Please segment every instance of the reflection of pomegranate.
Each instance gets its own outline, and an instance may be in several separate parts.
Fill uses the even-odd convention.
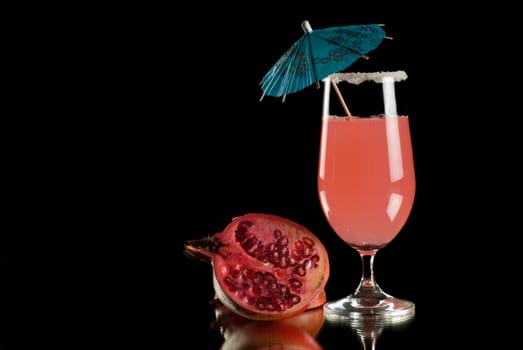
[[[251,213],[234,218],[223,231],[212,236],[188,241],[183,250],[188,256],[210,262],[213,268],[213,283],[217,298],[232,311],[248,319],[267,320],[281,319],[293,316],[311,307],[311,303],[317,303],[326,285],[330,271],[328,256],[325,248],[317,237],[306,228],[286,218],[268,214]]]
[[[234,313],[218,302],[215,307],[216,320],[212,324],[212,329],[219,329],[224,339],[223,343],[220,350],[272,349],[291,350],[321,350],[322,348],[315,338],[319,333],[324,323],[324,319],[323,308],[319,307],[305,311],[295,316],[283,319],[268,321],[252,320],[244,318]]]

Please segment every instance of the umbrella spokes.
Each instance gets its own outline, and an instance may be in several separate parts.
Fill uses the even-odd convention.
[[[381,24],[354,25],[313,30],[309,22],[305,20],[301,24],[304,33],[280,58],[263,78],[260,84],[263,91],[260,101],[267,95],[278,97],[282,97],[282,103],[288,94],[296,92],[314,84],[319,88],[321,80],[334,73],[341,72],[360,58],[369,59],[367,53],[378,47],[384,38],[391,38],[386,36]]]

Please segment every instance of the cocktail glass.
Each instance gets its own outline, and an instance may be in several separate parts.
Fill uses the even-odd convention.
[[[401,231],[410,215],[415,195],[415,174],[408,114],[404,111],[398,114],[399,106],[396,95],[396,84],[406,84],[406,72],[341,73],[334,74],[324,79],[323,109],[318,174],[317,181],[319,197],[323,212],[333,230],[343,241],[360,255],[362,264],[362,275],[356,290],[342,299],[329,301],[324,305],[325,319],[345,320],[364,320],[369,318],[379,321],[404,321],[414,316],[415,306],[413,302],[391,296],[380,288],[375,278],[374,259],[379,250],[387,246]],[[340,87],[342,82],[349,82],[351,93],[347,95],[349,104],[361,104],[360,111],[349,111]],[[341,117],[333,113],[335,104],[344,108]],[[341,99],[331,99],[331,86]],[[364,88],[370,90],[358,98],[357,90]]]

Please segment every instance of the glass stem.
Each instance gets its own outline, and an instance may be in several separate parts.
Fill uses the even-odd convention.
[[[376,282],[374,271],[374,260],[377,250],[373,250],[371,251],[359,251],[362,264],[362,274],[359,285],[354,293],[354,297],[359,298],[362,305],[367,305],[372,306],[378,304],[382,300],[389,296],[383,292]]]
[[[373,335],[371,336],[367,336],[361,335],[360,338],[363,350],[375,350],[376,348],[377,337]]]

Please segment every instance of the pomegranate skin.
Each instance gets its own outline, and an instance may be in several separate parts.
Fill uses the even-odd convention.
[[[271,214],[251,213],[233,218],[223,231],[210,236],[189,241],[185,244],[184,252],[187,256],[211,263],[213,270],[213,285],[216,296],[228,309],[245,318],[256,320],[277,320],[297,315],[310,307],[311,303],[316,303],[325,292],[325,286],[329,277],[330,269],[327,251],[319,239],[305,227],[289,219]]]

